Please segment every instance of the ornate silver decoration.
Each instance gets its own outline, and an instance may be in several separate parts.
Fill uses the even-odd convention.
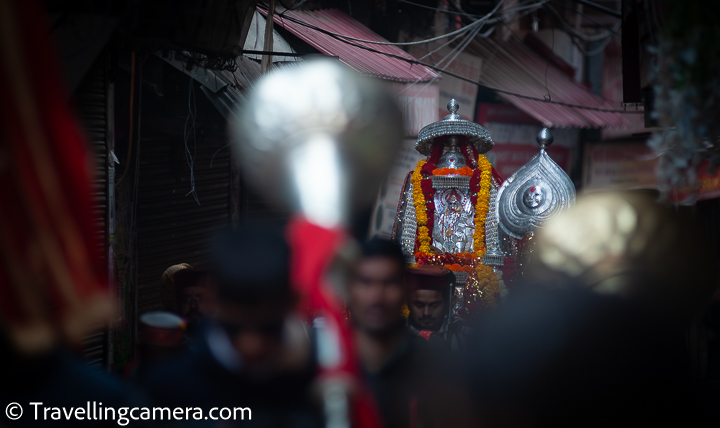
[[[464,286],[464,285],[469,277],[469,273],[468,272],[458,271],[454,271],[456,286]]]
[[[407,190],[403,196],[405,199],[405,211],[402,228],[400,245],[403,253],[405,254],[406,263],[411,264],[415,263],[414,251],[417,228],[417,223],[416,210],[413,197],[413,184],[410,182]]]
[[[433,246],[444,252],[452,253],[471,252],[473,248],[473,235],[475,227],[473,222],[474,216],[474,208],[468,191],[457,189],[445,189],[436,191],[434,195],[435,217],[433,228]]]
[[[447,110],[451,113],[443,119],[425,126],[420,130],[416,144],[416,150],[426,156],[430,154],[432,144],[436,138],[450,136],[461,136],[465,138],[472,144],[473,144],[479,153],[485,153],[492,149],[494,145],[489,133],[484,126],[466,120],[456,113],[459,109],[459,105],[455,99],[451,99],[447,106]]]
[[[553,142],[553,138],[546,127],[537,135],[537,141],[540,146],[540,152],[514,174],[505,181],[498,191],[497,214],[502,230],[509,235],[515,238],[520,239],[540,226],[545,221],[568,208],[574,204],[576,193],[574,185],[568,176],[546,153],[545,148]]]
[[[431,176],[432,185],[433,189],[439,190],[444,189],[458,188],[459,189],[468,190],[469,188],[470,177],[457,175],[459,176]]]
[[[465,156],[460,152],[458,138],[455,136],[451,136],[447,145],[449,149],[441,155],[437,165],[439,169],[445,168],[454,169],[459,169],[467,166]]]
[[[398,206],[392,230],[390,239],[394,242],[400,246],[402,246],[401,239],[402,232],[404,225],[405,217],[406,203],[407,189],[403,190],[399,198]]]
[[[465,279],[461,284],[459,280],[454,290],[453,295],[455,298],[455,304],[452,309],[452,316],[457,319],[460,315],[460,311],[464,305],[463,299],[463,295],[465,287],[465,283],[469,274],[465,273]],[[457,277],[458,272],[455,272]]]
[[[486,253],[483,257],[483,264],[493,266],[498,266],[502,267],[504,264],[504,254],[500,251],[499,229],[499,225],[496,208],[497,202],[498,187],[494,180],[490,190],[489,207],[485,227]]]

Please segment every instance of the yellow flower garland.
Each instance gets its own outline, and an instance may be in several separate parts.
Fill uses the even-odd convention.
[[[480,188],[477,194],[476,215],[474,220],[476,228],[473,236],[474,242],[475,255],[480,258],[486,253],[485,238],[485,231],[486,217],[489,210],[489,204],[490,190],[492,183],[492,166],[484,155],[479,155],[478,160],[478,167],[481,171]],[[476,271],[478,282],[478,289],[482,291],[482,297],[484,305],[490,307],[495,306],[495,294],[499,292],[499,281],[492,267],[481,264],[477,264]]]
[[[496,305],[495,298],[495,294],[500,292],[499,281],[492,267],[490,266],[479,264],[476,269],[478,284],[477,283],[478,288],[482,293],[483,304],[488,307],[492,307]]]
[[[413,186],[413,194],[418,230],[419,251],[422,253],[428,253],[430,249],[431,240],[429,236],[429,230],[427,226],[428,219],[426,211],[426,203],[421,186],[422,175],[421,170],[427,161],[422,159],[417,165],[411,177],[411,181]]]
[[[492,166],[485,156],[481,154],[478,157],[478,167],[481,171],[480,188],[477,194],[477,201],[475,209],[475,216],[474,220],[475,226],[475,231],[473,235],[474,243],[475,255],[480,258],[484,255],[486,250],[485,243],[485,229],[486,217],[489,207],[490,188],[492,184]]]

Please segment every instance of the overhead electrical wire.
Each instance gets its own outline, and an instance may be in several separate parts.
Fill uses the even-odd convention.
[[[529,10],[530,9],[534,10],[541,7],[550,0],[542,0],[536,3],[529,5],[523,5],[528,2],[502,12],[505,14],[495,18],[490,18],[497,10],[504,0],[501,0],[490,13],[466,26],[452,32],[428,39],[409,42],[385,42],[361,39],[325,30],[328,35],[332,35],[336,37],[352,41],[376,45],[403,46],[419,45],[432,42],[469,31],[478,25],[491,24],[503,21],[513,16],[516,12]],[[283,19],[288,19],[299,24],[313,28],[310,24],[307,24],[295,18],[291,19],[285,14],[288,10],[274,14]],[[267,7],[258,4],[258,8],[267,11]]]
[[[591,17],[581,12],[563,4],[556,0],[547,0],[528,6],[531,7],[535,6],[538,8],[542,5],[552,12],[560,23],[567,31],[571,37],[573,42],[581,53],[586,56],[594,56],[602,53],[607,45],[611,40],[613,35],[619,36],[618,30],[622,22],[620,21],[612,28],[605,25],[595,20]],[[592,22],[608,30],[608,31],[602,34],[590,36],[583,34],[565,22],[556,10],[548,5],[548,1],[559,5],[569,10],[586,18]],[[595,42],[602,41],[603,43],[598,47],[590,51],[585,48],[577,39],[587,42]],[[472,15],[465,13],[455,0],[449,0],[454,7],[467,17],[472,17]]]
[[[549,5],[544,5],[548,10],[552,12],[558,22],[565,28],[573,43],[584,56],[594,56],[602,53],[607,45],[612,40],[613,36],[617,34],[616,30],[620,28],[621,23],[619,20],[614,29],[610,29],[603,34],[592,36],[585,35],[572,28],[569,24],[565,22],[557,11]],[[602,41],[601,45],[590,52],[584,47],[582,42],[598,42]]]
[[[462,36],[462,34],[459,34],[449,41],[422,56],[419,60],[422,60],[427,57],[430,56],[435,53],[453,42]],[[396,97],[402,94],[413,87],[418,83],[424,79],[431,71],[430,69],[427,69],[425,73],[421,77],[417,79],[411,84],[408,85],[394,96]],[[454,50],[454,49],[440,61],[442,62],[446,59]],[[437,80],[436,76],[430,80],[431,83]]]
[[[467,46],[479,33],[482,26],[480,26],[470,34],[466,36],[466,38],[456,46],[449,51],[441,60],[433,65],[440,67],[449,57],[455,53],[452,59],[442,67],[448,67]],[[458,35],[451,40],[436,48],[419,58],[417,60],[422,60],[429,56],[433,59],[431,55],[458,39],[462,35]],[[419,78],[407,86],[395,96],[397,96],[403,93],[413,87],[424,79],[426,75],[430,73],[430,69]],[[479,36],[483,37],[487,37],[494,31],[495,26]],[[420,92],[425,89],[428,85],[436,81],[439,77],[434,77],[429,82]]]
[[[607,14],[617,18],[622,18],[621,12],[616,11],[592,2],[588,0],[573,0],[579,3]]]
[[[416,7],[435,11],[443,13],[458,15],[464,15],[471,16],[475,18],[482,18],[478,15],[470,15],[464,12],[453,11],[424,5],[410,1],[406,0],[398,0],[398,2],[408,4]]]
[[[454,48],[442,59],[436,64],[438,66],[443,65],[443,67],[448,67],[459,55],[477,35],[483,26],[479,26],[470,34],[459,45]],[[406,106],[413,101],[430,85],[436,81],[439,77],[434,77],[422,87],[418,93],[406,102],[405,106]],[[414,87],[420,80],[420,78],[401,91],[398,95],[411,87]],[[446,64],[442,64],[452,55],[452,57]],[[491,28],[488,33],[492,32],[494,28]]]
[[[462,41],[459,45],[454,48],[442,59],[433,65],[439,68],[445,60],[460,47],[460,49],[450,61],[444,66],[446,69],[476,36],[487,37],[493,32],[496,27],[493,27],[484,33],[478,34],[482,26],[478,30]],[[452,43],[462,36],[462,34],[458,34],[450,40],[417,59],[421,61],[425,58],[433,54],[444,47]],[[505,16],[514,16],[510,21],[503,19],[499,21],[505,25],[509,22],[512,22],[530,13],[534,10],[526,10],[529,8],[525,7],[526,11],[518,16],[515,17],[516,10],[512,9],[508,10],[512,13]],[[396,97],[410,89],[420,82],[431,71],[428,69],[425,74],[407,86],[394,96]],[[430,80],[408,103],[414,100],[426,87],[435,82],[439,78],[435,77]],[[527,0],[518,6],[523,6],[533,0]],[[535,3],[533,6],[541,7],[543,3]],[[497,18],[490,21],[500,20]],[[437,9],[441,11],[442,9]]]
[[[547,100],[494,87],[465,77],[436,66],[414,59],[408,58],[403,56],[385,52],[355,43],[355,41],[365,43],[388,45],[403,45],[400,43],[380,42],[357,39],[332,32],[287,15],[283,15],[281,19],[286,19],[292,22],[325,34],[338,40],[344,43],[361,49],[397,59],[412,64],[420,65],[456,78],[463,81],[500,93],[530,100],[587,110],[610,113],[633,114],[644,114],[644,111],[630,111],[623,109],[612,109],[600,108],[576,104],[553,100]],[[408,42],[408,44],[421,44],[458,34],[462,30],[466,31],[479,23],[484,21],[478,20],[467,26],[462,29],[434,38],[417,42]],[[543,1],[535,4],[543,4],[547,1]],[[488,18],[491,14],[485,16]]]
[[[552,12],[561,24],[566,30],[582,40],[587,42],[591,42],[600,41],[613,36],[621,36],[617,31],[620,27],[621,21],[616,22],[615,28],[609,27],[604,25],[602,26],[608,30],[605,33],[592,36],[589,36],[579,32],[569,24],[563,20],[559,13],[553,8],[549,5],[545,5],[545,8]]]
[[[470,18],[482,18],[482,16],[468,13],[463,11],[459,8],[457,4],[453,4],[459,11],[450,10],[433,7],[424,5],[414,2],[407,0],[398,0],[399,2],[414,6],[420,8],[431,10],[442,13],[457,15],[461,15],[466,16]],[[507,9],[510,11],[517,9],[522,10],[524,6],[535,0],[526,0],[525,2],[521,3],[512,9]],[[536,3],[527,7],[531,8],[534,7],[540,7],[540,4],[546,1],[541,1],[540,3]]]
[[[333,33],[323,29],[288,16],[283,18],[326,34],[349,45],[357,47],[361,49],[398,59],[413,64],[421,65],[459,79],[493,91],[526,99],[588,110],[595,111],[613,113],[638,114],[644,114],[644,111],[631,111],[616,109],[611,109],[599,108],[569,103],[553,100],[547,100],[518,93],[511,91],[505,90],[481,83],[454,73],[442,68],[416,60],[366,47],[334,35]]]
[[[531,10],[529,11],[535,10],[540,8],[550,0],[541,0],[534,2],[531,5],[530,3],[535,0],[526,0],[526,1],[515,6],[509,9],[501,11],[501,15],[495,18],[490,19],[485,23],[494,23],[501,22],[509,18],[517,12]],[[472,15],[465,12],[462,9],[458,4],[451,0],[454,7],[458,9],[462,15],[463,15],[474,21],[475,15]]]
[[[458,34],[464,33],[473,29],[475,26],[482,25],[493,15],[504,1],[505,0],[501,0],[492,11],[484,17],[475,21],[471,24],[449,33],[448,33],[425,40],[409,42],[383,42],[370,40],[366,40],[331,32],[326,32],[337,38],[345,39],[351,41],[377,45],[407,46],[424,44],[446,38]],[[287,16],[280,13],[276,14],[284,19],[290,19],[292,22],[296,22]],[[262,9],[268,11],[265,7]]]
[[[575,9],[568,6],[556,0],[549,0],[553,3],[579,15],[585,18],[599,26],[604,28],[610,31],[617,36],[619,36],[619,33],[617,33],[617,29],[613,29],[604,24],[599,22],[588,15]]]

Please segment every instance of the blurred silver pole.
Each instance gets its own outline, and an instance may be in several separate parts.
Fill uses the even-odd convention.
[[[291,207],[295,213],[314,225],[333,230],[344,229],[350,223],[352,210],[368,205],[372,201],[399,148],[402,136],[402,120],[398,109],[391,97],[383,91],[378,82],[359,75],[337,62],[329,59],[316,59],[275,70],[260,79],[248,96],[248,101],[238,116],[239,120],[232,125],[236,147],[243,173],[249,182],[270,202]],[[334,318],[330,317],[318,328],[318,359],[322,370],[331,376],[321,386],[327,428],[350,428],[350,397],[351,385],[343,368],[348,359],[341,329]]]

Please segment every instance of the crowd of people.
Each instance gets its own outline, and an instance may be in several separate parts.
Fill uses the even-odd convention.
[[[442,266],[407,267],[397,244],[377,238],[364,243],[344,281],[347,322],[351,324],[363,383],[353,388],[368,388],[383,427],[452,427],[475,426],[508,427],[605,426],[670,422],[692,427],[712,420],[714,414],[702,405],[688,375],[689,360],[681,323],[657,306],[637,299],[596,292],[583,286],[558,287],[558,282],[526,281],[517,285],[503,304],[472,319],[460,319],[452,314],[457,302],[452,290],[453,272]],[[204,416],[212,409],[245,409],[248,413],[225,420],[187,417],[168,420],[131,420],[134,426],[223,426],[304,427],[327,426],[317,377],[321,348],[318,343],[324,319],[317,316],[310,324],[297,316],[301,298],[291,284],[291,251],[281,229],[254,224],[219,236],[211,247],[213,264],[206,271],[183,264],[173,266],[161,275],[160,288],[164,310],[140,316],[138,358],[125,368],[122,380],[87,367],[71,352],[62,348],[30,360],[22,356],[5,340],[3,348],[13,370],[3,370],[3,395],[6,401],[72,406],[92,401],[106,407],[156,406],[162,408],[202,409]],[[26,419],[13,422],[19,426],[43,425],[47,421]],[[117,425],[116,420],[96,420],[93,425]],[[78,421],[53,421],[74,426]]]

